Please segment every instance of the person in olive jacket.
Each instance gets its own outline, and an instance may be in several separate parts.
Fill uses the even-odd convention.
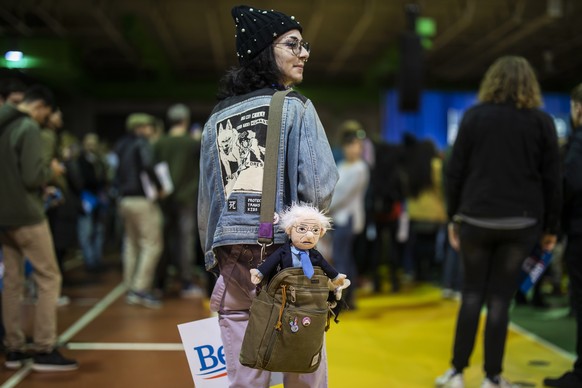
[[[39,371],[60,371],[76,369],[78,365],[76,361],[63,357],[56,348],[57,334],[56,314],[57,302],[61,289],[61,277],[49,226],[43,206],[43,189],[50,180],[63,174],[64,169],[56,159],[49,162],[43,158],[40,128],[54,110],[55,102],[51,91],[42,86],[33,86],[26,91],[22,102],[18,105],[6,104],[0,108],[0,176],[2,180],[0,187],[0,240],[3,250],[5,270],[2,297],[6,355],[5,366],[10,369],[19,369],[28,359],[33,358],[32,369]],[[26,339],[21,326],[21,301],[24,288],[23,262],[26,257],[34,267],[33,278],[37,285],[38,295],[34,316],[33,348],[35,352],[32,356],[25,351]]]

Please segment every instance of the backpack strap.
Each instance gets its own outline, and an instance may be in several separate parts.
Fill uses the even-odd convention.
[[[273,218],[275,209],[276,181],[277,176],[279,148],[280,142],[283,105],[286,96],[292,89],[275,92],[271,100],[269,110],[264,168],[261,205],[260,212],[260,222],[257,242],[264,247],[273,244],[274,237],[273,226]]]
[[[286,291],[287,285],[285,284],[281,286],[282,292],[282,296],[281,305],[279,310],[278,319],[276,325],[274,326],[275,330],[280,331],[281,331],[282,325],[282,317],[284,310],[286,306]]]

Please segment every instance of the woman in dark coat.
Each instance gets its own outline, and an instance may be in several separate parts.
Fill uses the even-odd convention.
[[[561,205],[560,159],[556,132],[552,118],[540,110],[541,100],[539,85],[533,70],[527,60],[521,57],[507,56],[497,60],[486,73],[479,90],[479,103],[466,112],[461,123],[448,167],[446,184],[451,245],[460,249],[464,270],[464,282],[461,307],[458,315],[451,369],[436,381],[437,386],[463,387],[462,371],[467,367],[473,349],[482,307],[485,303],[487,310],[484,345],[484,370],[486,375],[482,387],[511,387],[501,376],[511,299],[517,290],[521,264],[539,242],[543,250],[552,250],[555,244]]]

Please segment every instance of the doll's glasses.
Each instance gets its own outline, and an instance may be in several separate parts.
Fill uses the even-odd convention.
[[[310,231],[315,235],[319,235],[321,231],[321,228],[317,226],[311,227],[304,225],[295,225],[294,227],[297,233],[302,234],[304,234]]]

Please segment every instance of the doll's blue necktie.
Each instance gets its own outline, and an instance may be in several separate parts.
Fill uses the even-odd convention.
[[[311,279],[314,274],[314,269],[310,259],[309,255],[306,251],[300,250],[299,253],[304,274],[310,279]]]

